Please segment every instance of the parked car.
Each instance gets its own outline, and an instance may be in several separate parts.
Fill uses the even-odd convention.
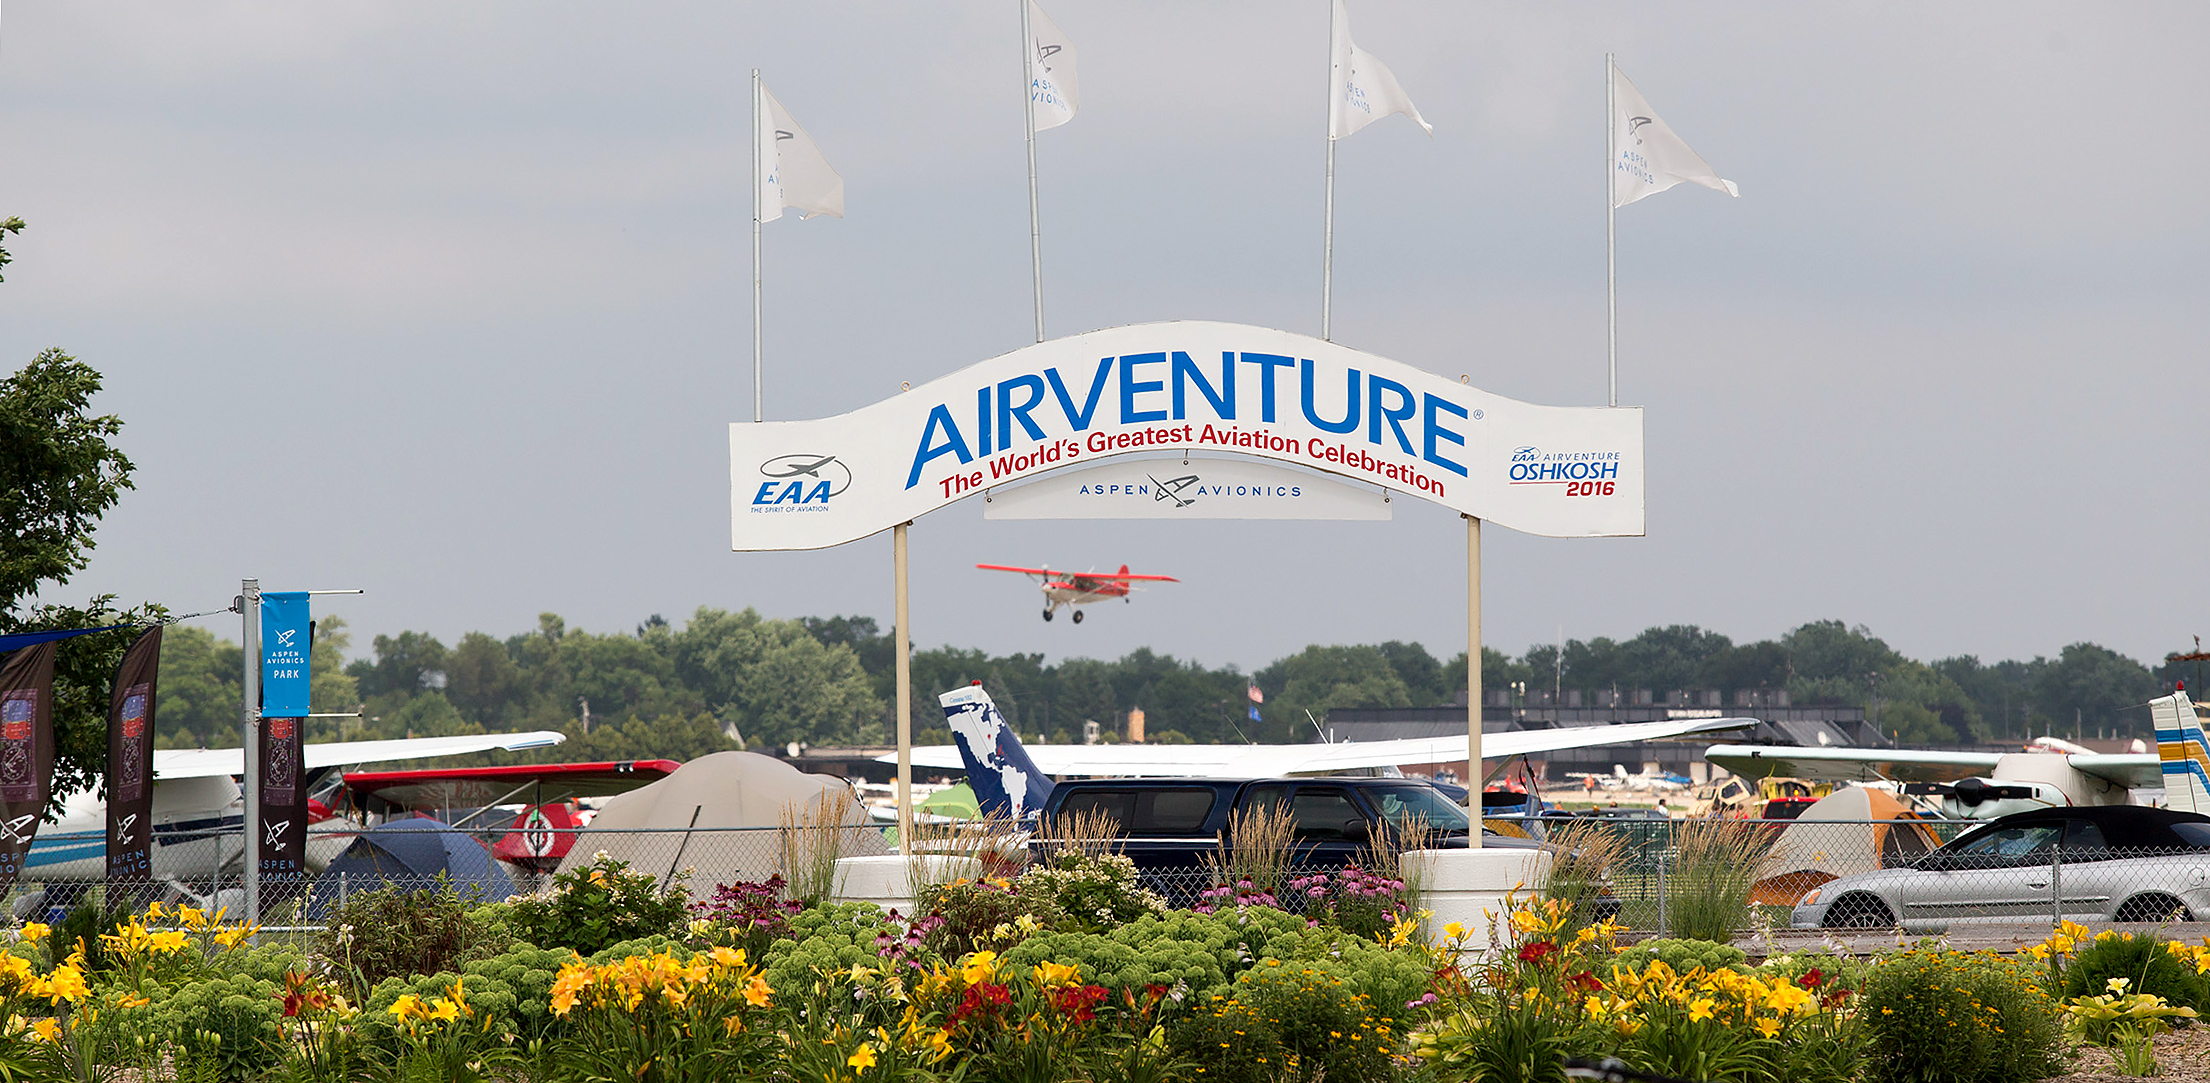
[[[2023,920],[2053,920],[2139,922],[2210,917],[2210,815],[2137,806],[2092,806],[2030,810],[1996,819],[1900,866],[1833,879],[1806,894],[1792,912],[1794,927],[1918,927]]]

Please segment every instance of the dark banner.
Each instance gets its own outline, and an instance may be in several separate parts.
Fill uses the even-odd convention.
[[[107,876],[110,881],[144,882],[150,880],[150,844],[156,688],[163,628],[157,625],[143,633],[127,650],[115,676],[108,722],[107,797]]]
[[[53,751],[51,721],[55,643],[47,642],[0,655],[0,894],[12,887],[21,873],[46,805],[51,780]]]
[[[259,836],[259,866],[265,893],[271,880],[297,879],[305,874],[304,854],[307,820],[307,797],[302,745],[309,707],[310,655],[314,632],[307,592],[262,592],[262,717],[258,736],[259,804],[254,820]]]
[[[299,877],[304,874],[304,850],[307,822],[307,794],[302,767],[302,737],[306,719],[298,717],[263,718],[260,729],[259,758],[262,773],[257,820],[260,831],[260,867],[263,880]]]

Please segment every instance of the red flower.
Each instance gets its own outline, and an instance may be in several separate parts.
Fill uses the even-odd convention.
[[[1604,989],[1603,983],[1590,971],[1584,971],[1569,978],[1567,983],[1574,991],[1584,994],[1589,994]]]
[[[1049,998],[1055,1009],[1062,1014],[1071,1016],[1076,1023],[1086,1023],[1095,1019],[1094,1007],[1106,998],[1107,990],[1100,986],[1091,985],[1078,987],[1069,986],[1050,990]]]
[[[975,1013],[990,1014],[1010,1003],[1008,988],[1002,984],[982,983],[967,987],[961,1000],[949,1017],[949,1022],[954,1026]]]
[[[1825,982],[1825,977],[1819,969],[1813,967],[1798,979],[1798,984],[1809,990],[1818,990]]]
[[[1533,941],[1523,946],[1518,953],[1519,960],[1524,963],[1536,963],[1559,950],[1554,943],[1547,941]]]

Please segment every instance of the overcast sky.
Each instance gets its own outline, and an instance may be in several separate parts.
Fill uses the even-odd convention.
[[[9,0],[0,19],[0,213],[28,220],[0,294],[0,356],[10,368],[57,344],[102,370],[138,485],[103,522],[93,563],[54,599],[105,591],[189,611],[224,605],[247,574],[271,589],[365,587],[325,606],[360,633],[525,631],[543,610],[601,632],[710,605],[784,615],[892,612],[888,536],[812,554],[730,554],[726,423],[750,417],[746,98],[753,66],[846,178],[848,217],[766,225],[766,414],[784,420],[848,411],[1031,340],[1017,4],[108,3]],[[1604,54],[1608,49],[1671,126],[1742,190],[1739,199],[1684,185],[1619,213],[1621,401],[1647,407],[1648,537],[1565,541],[1488,531],[1485,624],[1500,649],[1688,621],[1749,641],[1824,617],[1865,624],[1911,656],[2033,657],[2088,639],[2147,660],[2206,630],[2205,351],[2210,6],[2182,3],[1513,4],[1360,0],[1351,23],[1436,128],[1388,118],[1340,144],[1335,339],[1534,403],[1604,402]],[[1037,139],[1051,333],[1184,317],[1318,332],[1327,3],[1048,2],[1079,54],[1081,115]],[[1464,649],[1464,531],[1446,510],[1401,500],[1393,523],[986,523],[972,499],[913,526],[917,642],[1110,657],[1137,646],[1251,668],[1309,643],[1419,639],[1444,657]],[[1084,622],[1042,624],[1030,582],[971,569],[977,561],[1117,567],[1181,577]]]

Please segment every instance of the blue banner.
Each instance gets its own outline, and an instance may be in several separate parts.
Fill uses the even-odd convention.
[[[309,714],[311,631],[309,597],[306,592],[265,592],[261,595],[262,717],[301,717]]]

